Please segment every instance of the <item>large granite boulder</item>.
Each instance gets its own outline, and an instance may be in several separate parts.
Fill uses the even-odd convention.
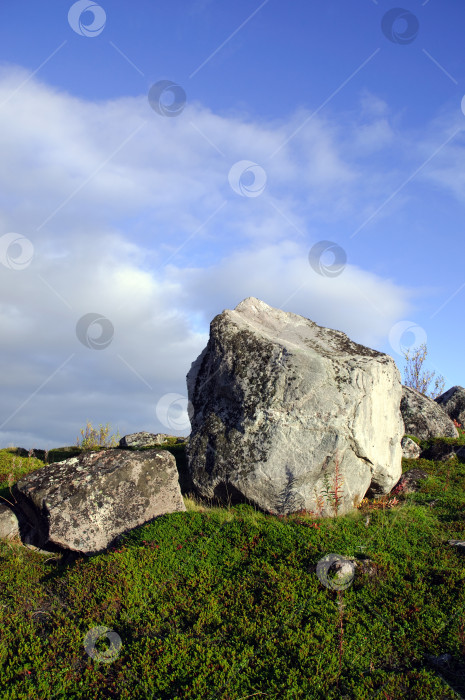
[[[443,408],[434,400],[422,394],[416,390],[410,387],[402,386],[402,396],[400,407],[405,427],[405,434],[414,436],[422,440],[426,440],[432,437],[451,437],[455,438],[459,435],[456,427]]]
[[[325,473],[333,490],[336,463],[344,481],[337,494],[341,497],[338,514],[353,511],[364,496],[386,495],[401,476],[403,423],[399,407],[402,394],[400,372],[390,356],[353,342],[343,332],[322,327],[303,316],[273,308],[253,297],[244,300],[233,310],[225,310],[211,321],[209,343],[191,367],[187,377],[188,398],[193,406],[190,441],[187,448],[188,466],[194,484],[202,496],[234,503],[245,500],[270,513],[290,513],[303,509],[317,511],[317,499],[325,487]],[[322,516],[333,514],[333,507],[327,499]]]
[[[167,450],[130,451],[115,449],[86,453],[41,468],[18,481],[12,488],[12,493],[17,502],[14,509],[20,519],[29,523],[30,529],[27,535],[27,541],[39,547],[50,545],[88,554],[98,553],[106,549],[116,537],[145,523],[159,515],[186,510],[179,486],[175,457]]]
[[[461,426],[465,427],[465,389],[460,386],[453,386],[453,387],[433,400],[435,400],[447,414],[451,420],[456,420]]]

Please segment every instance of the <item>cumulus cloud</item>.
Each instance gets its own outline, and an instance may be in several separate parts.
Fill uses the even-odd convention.
[[[218,115],[199,104],[188,104],[177,118],[163,118],[151,109],[146,96],[99,102],[84,101],[28,77],[21,69],[9,67],[0,72],[0,192],[0,236],[13,231],[31,243],[33,255],[27,266],[16,267],[21,240],[3,252],[0,281],[0,325],[4,373],[0,417],[0,445],[50,447],[74,443],[87,420],[119,429],[120,435],[141,430],[188,435],[186,373],[208,340],[209,323],[216,314],[253,295],[272,305],[305,316],[322,325],[343,330],[354,340],[377,348],[385,341],[391,325],[410,311],[410,290],[348,262],[340,275],[330,278],[315,272],[308,262],[309,249],[323,238],[319,227],[359,214],[383,191],[379,180],[360,190],[361,166],[349,148],[354,136],[339,124],[300,111],[281,124],[254,122],[243,117]],[[388,146],[391,134],[383,105],[364,97],[363,129],[356,134],[364,156],[379,149],[379,137]],[[227,179],[232,166],[241,159],[257,163],[266,174],[266,185],[260,197],[239,196]],[[87,345],[77,331],[78,320],[90,313],[101,314],[111,325],[107,347],[95,348],[101,330],[97,323],[88,328]],[[175,394],[185,398],[178,405]],[[305,127],[289,138],[306,121]]]

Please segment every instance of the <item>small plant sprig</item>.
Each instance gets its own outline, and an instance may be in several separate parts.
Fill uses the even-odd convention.
[[[117,437],[113,436],[112,441],[109,445],[106,444],[110,428],[108,423],[104,428],[100,423],[100,432],[94,429],[90,421],[87,421],[86,430],[81,429],[82,442],[80,445],[78,437],[76,443],[78,447],[82,447],[84,449],[91,449],[95,447],[116,447],[118,438],[120,438],[118,430]]]
[[[321,517],[322,515],[323,510],[324,506],[324,501],[321,495],[319,496],[317,495],[316,490],[317,489],[314,489],[315,497],[318,509],[319,510],[318,517]]]
[[[343,481],[343,477],[339,474],[339,461],[336,452],[336,461],[334,483],[334,490],[330,491],[328,474],[326,472],[324,476],[325,488],[322,490],[328,500],[332,503],[336,517],[340,506],[340,502],[342,498],[341,494],[338,493],[340,488]]]

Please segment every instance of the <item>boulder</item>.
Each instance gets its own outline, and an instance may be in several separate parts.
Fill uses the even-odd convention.
[[[325,474],[333,490],[336,464],[344,481],[339,490],[339,515],[353,511],[365,495],[388,494],[401,475],[403,423],[399,407],[402,394],[400,372],[390,356],[353,342],[343,332],[322,327],[302,316],[274,308],[253,297],[244,300],[233,310],[226,310],[212,319],[208,345],[193,363],[187,377],[188,399],[193,407],[190,438],[187,448],[188,468],[200,496],[233,503],[248,501],[269,513],[292,513],[303,509],[317,512],[317,498],[325,487]],[[323,516],[333,514],[333,507],[327,500],[322,511]]]
[[[433,400],[435,400],[447,414],[451,420],[456,420],[461,426],[465,427],[465,389],[460,386],[453,386],[453,387]]]
[[[0,502],[0,539],[12,539],[20,537],[20,532],[18,519],[15,514],[12,508],[7,507],[2,500]]]
[[[413,440],[409,436],[404,436],[401,441],[402,453],[403,458],[410,459],[418,459],[422,451],[419,445]]]
[[[458,432],[453,422],[442,407],[434,400],[429,398],[412,388],[402,385],[402,396],[400,407],[405,427],[405,434],[412,435],[422,440],[426,440],[432,437],[458,437]]]
[[[420,490],[421,486],[421,480],[426,479],[430,476],[423,470],[415,468],[408,471],[403,474],[391,492],[394,495],[414,493]]]
[[[138,449],[152,446],[165,444],[170,437],[174,437],[166,434],[154,434],[144,431],[124,436],[119,442],[119,447],[122,449]]]
[[[34,537],[29,537],[29,543],[39,547],[50,545],[90,554],[98,553],[106,549],[116,537],[147,522],[156,516],[177,511],[186,511],[180,491],[175,459],[169,451],[151,450],[137,452],[114,449],[100,452],[89,452],[41,468],[18,481],[12,488],[12,493],[17,502],[14,507],[29,524]]]

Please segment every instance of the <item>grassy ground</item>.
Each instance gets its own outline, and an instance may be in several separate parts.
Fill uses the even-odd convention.
[[[465,560],[461,550],[446,543],[450,539],[465,540],[465,464],[455,458],[448,463],[403,459],[403,471],[419,466],[430,475],[418,493],[363,502],[354,514],[322,519],[305,514],[282,517],[262,514],[248,505],[220,508],[184,496],[187,511],[165,515],[123,536],[117,550],[64,565],[57,554],[47,556],[12,542],[0,541],[0,696],[3,700],[65,698],[243,699],[248,698],[319,699],[458,698],[465,692]],[[330,552],[372,563],[372,568],[357,566],[354,579],[344,588],[320,581],[316,566]],[[8,484],[44,465],[41,461],[0,450],[0,495],[11,500]],[[453,658],[449,668],[440,672],[427,658],[449,652]]]

